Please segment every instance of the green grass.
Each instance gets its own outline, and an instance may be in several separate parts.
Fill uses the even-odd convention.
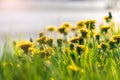
[[[57,47],[56,48],[55,55],[51,57],[52,58],[46,60],[46,59],[40,57],[40,55],[36,55],[33,57],[32,57],[29,55],[23,54],[19,56],[17,55],[18,56],[11,54],[17,52],[17,49],[13,49],[13,51],[11,51],[11,49],[10,45],[6,43],[4,46],[4,50],[3,55],[0,61],[0,80],[49,80],[52,78],[54,78],[56,80],[102,80],[100,79],[107,80],[119,80],[120,78],[120,57],[120,50],[112,52],[109,52],[109,50],[106,52],[105,53],[103,52],[99,54],[98,54],[96,50],[93,50],[96,48],[91,49],[88,54],[82,54],[80,57],[80,59],[77,59],[77,55],[75,58],[75,62],[73,62],[83,70],[83,71],[80,70],[76,71],[68,69],[68,66],[72,63],[70,55],[66,54],[67,53],[62,52],[62,50]],[[69,52],[72,54],[76,54],[75,52],[71,51]],[[50,64],[48,63],[47,65],[46,61],[50,61],[51,62]],[[15,47],[14,45],[13,48]]]
[[[87,37],[81,33],[77,32],[77,37],[82,37],[83,39],[83,43],[80,43],[78,38],[76,43],[72,42],[65,38],[69,35],[64,34],[64,30],[60,35],[64,35],[65,39],[61,39],[58,43],[55,39],[53,40],[55,44],[52,43],[52,44],[41,41],[43,42],[32,42],[30,43],[34,43],[34,49],[37,49],[41,51],[39,52],[34,52],[34,54],[30,51],[24,45],[24,48],[20,46],[23,50],[23,52],[21,52],[20,48],[16,47],[17,43],[13,43],[13,41],[9,39],[6,40],[4,45],[2,57],[0,59],[0,80],[120,80],[120,35],[120,30],[114,31],[110,28],[107,33],[105,33],[99,32],[100,36],[99,42],[94,36]],[[111,37],[116,36],[117,34],[117,40],[115,37],[115,42],[113,41],[114,43],[111,47],[110,43],[111,41]],[[90,25],[89,24],[89,29],[86,29],[90,32],[94,31],[90,29]],[[74,44],[71,47],[70,44]],[[92,25],[93,29],[94,25]],[[45,38],[49,39],[48,37]],[[26,43],[22,44],[23,45]]]

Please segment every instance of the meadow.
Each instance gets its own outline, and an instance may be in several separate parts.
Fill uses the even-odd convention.
[[[69,22],[64,22],[58,27],[51,25],[46,27],[46,31],[50,34],[54,34],[59,33],[59,38],[50,37],[50,36],[43,32],[38,33],[39,37],[35,39],[31,38],[29,39],[31,40],[18,40],[6,39],[3,50],[2,56],[0,59],[0,80],[102,80],[120,80],[120,32],[119,25],[116,25],[114,21],[114,15],[113,17],[110,11],[108,15],[103,17],[103,23],[102,23],[98,26],[95,25],[99,23],[95,20],[81,20],[76,23],[76,25],[73,25]]]

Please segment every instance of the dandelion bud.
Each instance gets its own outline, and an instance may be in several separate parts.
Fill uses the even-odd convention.
[[[111,12],[107,13],[109,14],[109,18],[112,19],[112,13]]]
[[[16,45],[16,41],[13,41],[13,44]]]
[[[33,42],[33,40],[34,39],[30,38],[30,42]]]

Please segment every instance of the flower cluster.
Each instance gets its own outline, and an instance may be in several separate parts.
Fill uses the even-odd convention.
[[[8,63],[7,62],[3,64],[4,67],[10,65],[8,66],[12,66],[16,63],[18,69],[15,68],[15,70],[19,70],[21,71],[19,72],[25,72],[26,70],[26,74],[29,70],[27,69],[31,69],[29,74],[27,76],[31,75],[33,73],[37,73],[37,75],[35,75],[36,79],[35,80],[62,80],[67,80],[69,76],[71,80],[72,76],[75,80],[84,79],[88,80],[92,78],[91,77],[98,75],[97,77],[93,78],[95,80],[100,79],[100,76],[106,75],[107,79],[108,78],[112,76],[111,80],[113,79],[118,80],[119,75],[115,76],[115,78],[111,75],[115,75],[120,72],[119,68],[120,62],[120,31],[119,29],[115,31],[115,27],[113,17],[111,13],[109,13],[106,17],[105,15],[103,23],[96,25],[97,21],[93,19],[89,20],[82,20],[78,21],[75,25],[69,22],[64,22],[58,26],[51,25],[46,27],[46,31],[42,32],[39,33],[37,38],[35,39],[30,38],[30,40],[26,40],[13,42],[15,46],[15,51],[13,52],[18,52],[21,54],[19,55],[15,55],[16,60],[17,59],[14,64]],[[48,33],[57,34],[57,37],[49,37],[51,36],[46,34]],[[108,74],[112,71],[114,72],[108,77]],[[40,74],[46,77],[39,78]],[[21,66],[26,66],[23,68],[20,70]],[[20,74],[24,77],[25,74]],[[32,78],[26,78],[29,79],[34,79]],[[30,63],[30,67],[28,67],[28,66]],[[29,64],[25,64],[28,62]],[[15,79],[17,79],[16,76]],[[90,77],[89,78],[87,78],[86,77]],[[13,70],[14,70],[14,69],[10,69]],[[22,79],[25,80],[27,79]]]

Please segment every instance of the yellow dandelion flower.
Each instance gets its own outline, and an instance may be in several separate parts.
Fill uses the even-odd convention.
[[[55,31],[56,29],[56,27],[52,25],[51,26],[47,26],[46,29],[46,30],[51,31]]]
[[[95,28],[95,26],[96,20],[86,20],[85,22],[87,29],[91,29],[90,30]]]
[[[74,64],[72,64],[68,66],[68,69],[75,71],[79,71],[81,69],[79,67]]]
[[[70,22],[65,22],[61,24],[61,27],[65,28],[69,28],[73,26],[72,25]]]
[[[40,53],[41,57],[47,59],[54,55],[55,54],[55,50],[54,52],[53,48],[49,47],[46,47],[46,48],[40,51]]]
[[[53,38],[47,38],[45,42],[47,43],[45,44],[49,44],[47,45],[51,46],[53,45]]]
[[[108,46],[108,44],[104,42],[101,42],[100,44],[100,48],[104,51],[106,51]]]
[[[23,40],[25,41],[21,41],[16,43],[16,47],[23,50],[24,52],[28,52],[28,49],[32,47],[34,47],[34,43],[29,41]]]
[[[54,48],[48,47],[47,46],[47,51],[48,51],[50,55],[54,55],[55,53],[56,52],[52,49]]]
[[[103,18],[106,22],[110,22],[111,18],[110,20],[109,16],[104,16],[104,18]]]
[[[86,29],[81,29],[80,31],[81,33],[83,38],[87,38],[88,36],[89,31]]]
[[[84,44],[84,41],[82,37],[80,36],[76,36],[78,37],[74,37],[69,40],[69,42],[75,43]]]
[[[78,21],[76,24],[76,28],[79,29],[81,29],[85,27],[85,21]]]
[[[69,42],[76,43],[78,43],[79,37],[74,37],[70,39]]]
[[[110,11],[108,14],[108,16],[105,16],[104,19],[106,22],[111,22],[112,18],[112,15]]]
[[[117,48],[116,47],[116,39],[115,41],[112,37],[109,42],[110,48],[111,49]]]
[[[45,43],[46,37],[47,36],[43,36],[38,38],[37,37],[36,42],[43,44]]]
[[[64,27],[60,27],[56,30],[60,33],[63,34],[67,34],[68,30]]]
[[[52,76],[50,79],[51,80],[55,80]]]
[[[110,28],[110,26],[101,25],[100,28],[102,32],[103,33],[107,33]]]
[[[40,54],[40,50],[36,48],[29,48],[29,52],[30,51],[32,55],[39,54]]]
[[[75,27],[71,27],[70,30],[72,31],[76,31],[78,29]]]
[[[120,43],[120,35],[114,35],[114,37],[113,35],[111,39],[115,41],[116,41],[117,45],[118,44]]]
[[[96,34],[96,32],[97,31],[93,30],[89,32],[90,36],[90,37],[94,37]]]

